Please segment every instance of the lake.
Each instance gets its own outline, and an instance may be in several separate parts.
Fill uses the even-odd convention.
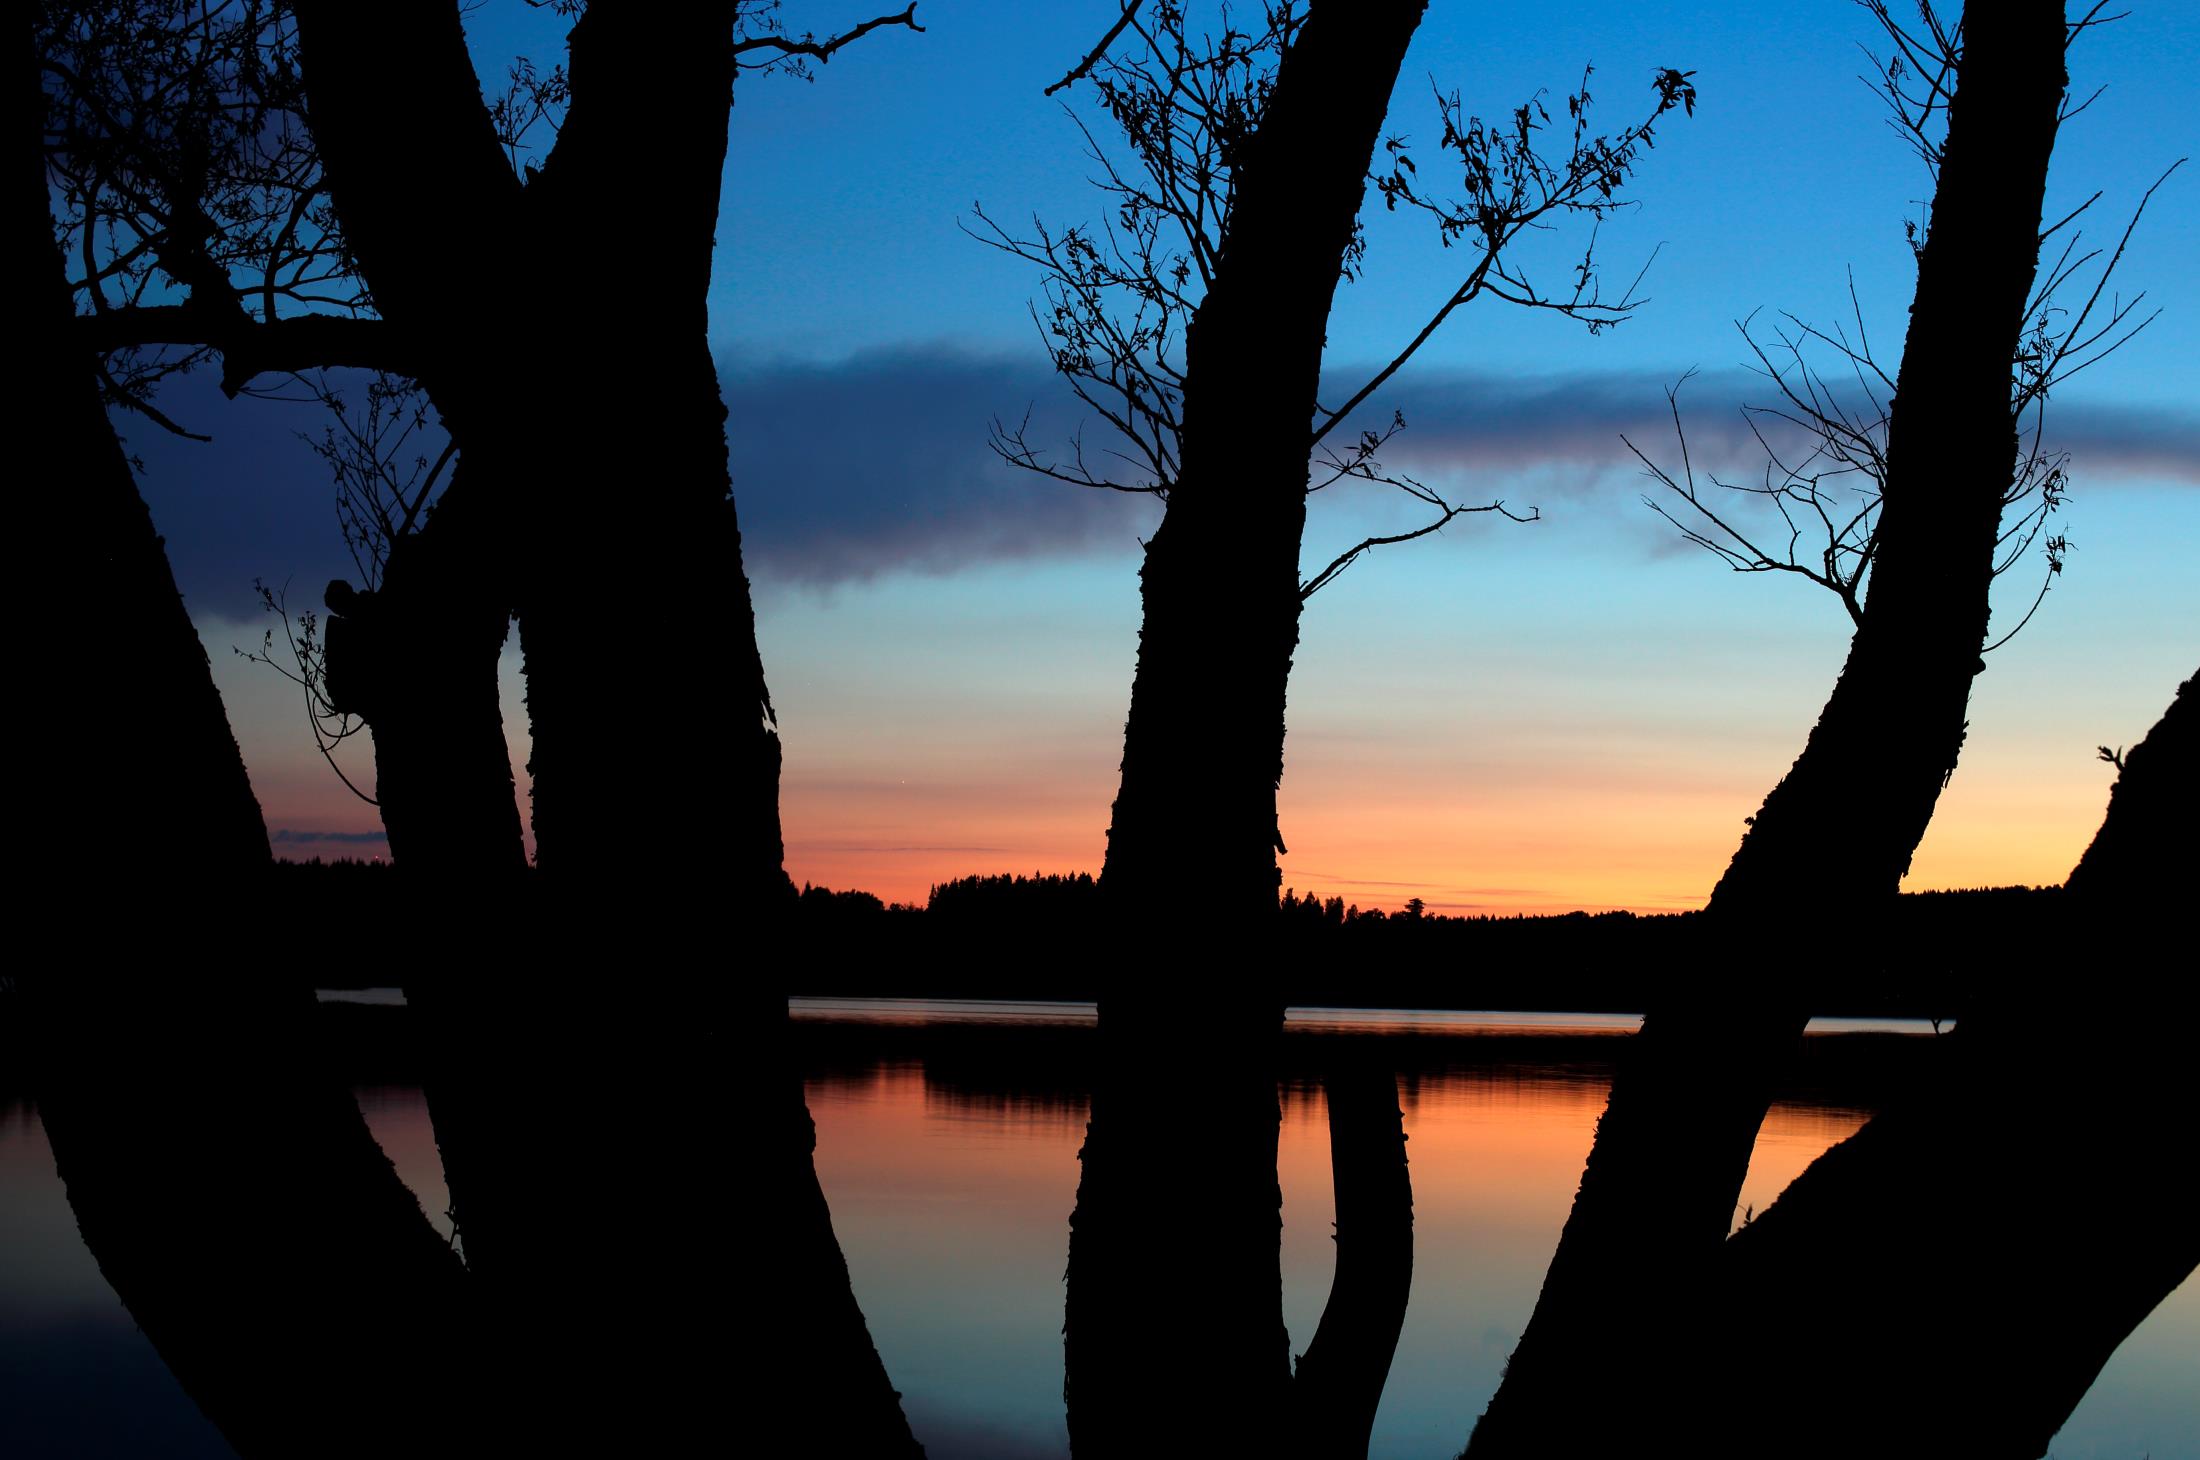
[[[796,1000],[794,1026],[818,1133],[817,1164],[859,1301],[914,1428],[935,1460],[1019,1460],[1066,1455],[1061,1390],[1062,1279],[1086,1108],[1093,1035],[1091,1006],[891,1000]],[[1413,1296],[1373,1440],[1375,1456],[1438,1460],[1454,1455],[1497,1382],[1557,1241],[1630,1017],[1294,1009],[1283,1040],[1281,1146],[1284,1312],[1296,1346],[1310,1338],[1330,1281],[1332,1243],[1326,1112],[1312,1072],[1327,1041],[1377,1041],[1399,1071],[1416,1214]],[[0,1103],[0,1456],[227,1456],[230,1452],[139,1335],[79,1239],[32,1105]],[[2059,1460],[2200,1460],[2200,1293],[2189,1279],[2120,1349],[2052,1448]],[[1797,1172],[1864,1123],[1898,1069],[1928,1049],[1930,1027],[1877,1020],[1815,1026],[1793,1088],[1771,1109],[1738,1208],[1762,1209]],[[367,1085],[356,1094],[376,1137],[439,1226],[448,1203],[425,1102],[417,1085]]]

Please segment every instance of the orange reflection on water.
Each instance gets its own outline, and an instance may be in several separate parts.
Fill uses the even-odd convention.
[[[872,1333],[921,1433],[950,1455],[983,1431],[1042,1453],[1066,1453],[1060,1406],[1062,1283],[1087,1105],[1079,1092],[1019,1093],[936,1081],[914,1060],[809,1083],[807,1096],[818,1127],[817,1169]],[[1416,1259],[1412,1301],[1377,1431],[1377,1454],[1455,1453],[1494,1386],[1532,1306],[1572,1200],[1609,1088],[1609,1065],[1599,1062],[1526,1067],[1504,1064],[1419,1071],[1403,1099],[1415,1201]],[[1296,1347],[1310,1339],[1333,1273],[1333,1213],[1325,1103],[1318,1087],[1284,1088],[1277,1164],[1283,1199],[1282,1268],[1285,1316]],[[1818,1154],[1862,1124],[1856,1112],[1776,1105],[1762,1133],[1742,1201],[1760,1208]]]

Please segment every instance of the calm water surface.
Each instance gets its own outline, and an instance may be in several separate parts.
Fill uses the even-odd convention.
[[[1060,1392],[1062,1279],[1086,1108],[1091,1006],[804,1000],[795,1009],[818,1136],[817,1164],[860,1303],[915,1429],[935,1460],[1066,1456]],[[1438,1460],[1454,1455],[1497,1382],[1555,1245],[1609,1085],[1600,1039],[1633,1030],[1634,1018],[1292,1010],[1286,1041],[1396,1036],[1415,1200],[1416,1262],[1411,1305],[1373,1441],[1375,1456]],[[34,1109],[0,1103],[0,1457],[228,1456],[117,1302],[78,1237]],[[2122,1347],[2053,1447],[2059,1460],[2200,1460],[2200,1293],[2189,1280]],[[1280,1144],[1285,1316],[1297,1344],[1311,1336],[1329,1285],[1332,1257],[1326,1114],[1318,1088],[1292,1076],[1287,1056]],[[1757,1146],[1741,1205],[1761,1208],[1812,1159],[1868,1119],[1870,1100],[1832,1092],[1774,1106]],[[378,1139],[439,1227],[448,1203],[424,1101],[417,1087],[362,1087],[358,1099]],[[1551,1035],[1537,1043],[1467,1044],[1497,1031]]]

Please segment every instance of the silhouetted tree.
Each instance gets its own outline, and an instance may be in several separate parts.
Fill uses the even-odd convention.
[[[1441,96],[1445,148],[1461,166],[1463,201],[1425,194],[1401,140],[1386,144],[1385,205],[1423,211],[1470,256],[1464,281],[1399,356],[1329,411],[1316,400],[1333,293],[1360,259],[1358,216],[1396,77],[1424,0],[1391,0],[1373,7],[1270,5],[1256,29],[1194,40],[1178,4],[1134,5],[1063,85],[1089,78],[1134,159],[1120,168],[1094,140],[1113,223],[1020,239],[979,213],[988,241],[1044,270],[1048,304],[1033,313],[1059,372],[1115,433],[1137,476],[1124,482],[1042,456],[1018,431],[996,426],[994,448],[1012,463],[1085,487],[1156,493],[1167,505],[1140,569],[1144,620],[1103,880],[1113,979],[1100,1004],[1103,1053],[1071,1236],[1065,1385],[1073,1448],[1089,1457],[1145,1445],[1156,1416],[1169,1414],[1184,1448],[1288,1449],[1289,1347],[1280,1314],[1274,1048],[1282,1007],[1274,979],[1249,992],[1212,979],[1189,998],[1173,978],[1161,999],[1152,961],[1208,954],[1261,968],[1276,921],[1285,696],[1303,602],[1371,548],[1433,533],[1469,509],[1381,468],[1375,455],[1402,420],[1340,448],[1340,428],[1456,309],[1485,293],[1607,324],[1632,307],[1603,301],[1586,257],[1570,297],[1547,298],[1505,262],[1509,244],[1557,215],[1609,212],[1662,113],[1695,97],[1681,72],[1661,73],[1651,119],[1609,139],[1588,132],[1586,94],[1570,98],[1564,155],[1548,161],[1535,148],[1549,116],[1533,101],[1492,127]],[[1363,540],[1310,575],[1299,564],[1309,494],[1348,479],[1391,484],[1430,509],[1422,528]],[[1338,1402],[1373,1405],[1380,1375],[1323,1391]],[[1305,1429],[1364,1436],[1373,1411]],[[1199,888],[1206,915],[1195,928],[1179,914],[1186,889]],[[1341,1181],[1380,1168],[1372,1160],[1338,1167]]]
[[[407,862],[453,872],[518,866],[518,830],[494,697],[495,653],[516,606],[528,652],[540,839],[557,877],[601,895],[535,905],[531,958],[625,957],[595,940],[608,916],[651,928],[645,911],[611,893],[642,878],[676,885],[674,931],[697,928],[696,884],[710,878],[759,948],[793,894],[779,863],[777,761],[728,485],[721,405],[703,324],[733,76],[743,64],[827,59],[848,39],[914,16],[881,17],[831,41],[785,36],[764,7],[727,3],[651,15],[597,6],[573,28],[571,69],[525,92],[563,113],[559,144],[521,180],[510,105],[484,106],[453,5],[370,13],[324,4],[284,13],[247,5],[125,14],[113,27],[154,37],[191,83],[215,73],[213,108],[256,117],[235,139],[245,169],[274,167],[252,139],[275,137],[287,206],[273,211],[273,263],[198,217],[236,169],[160,154],[144,166],[164,191],[116,255],[159,260],[124,306],[96,311],[84,338],[105,351],[172,343],[220,352],[231,388],[266,370],[343,364],[388,369],[420,380],[457,445],[457,468],[434,504],[400,498],[409,523],[379,524],[366,591],[334,592],[326,702],[374,721],[386,815],[419,811],[390,834]],[[854,1435],[864,1450],[915,1450],[854,1305],[811,1164],[808,1116],[778,1057],[786,1003],[779,977],[750,975],[741,1002],[667,1032],[673,996],[655,979],[530,1015],[471,993],[422,996],[435,1036],[436,1117],[478,1278],[495,1310],[497,1363],[524,1376],[526,1413],[568,1417],[586,1449],[722,1435],[723,1348],[697,1336],[712,1313],[740,1311],[744,1337],[765,1347],[758,1412],[816,1399],[818,1433]],[[611,1041],[586,1131],[628,1150],[654,1195],[648,1233],[622,1243],[631,1208],[573,1191],[570,1133],[541,1110],[543,1064],[586,1034]],[[352,292],[335,303],[375,317],[306,317],[283,250],[298,238]],[[659,713],[668,694],[713,720],[722,760],[698,774],[690,736]],[[751,1113],[764,1127],[753,1180],[712,1154]],[[727,1241],[722,1221],[734,1207],[755,1214],[754,1242]],[[662,231],[645,239],[621,218],[640,195]],[[661,288],[661,307],[637,309],[631,283],[646,274]],[[730,668],[687,636],[706,626],[730,647]],[[111,231],[112,217],[85,206],[80,237]],[[728,1254],[769,1253],[760,1283]],[[475,259],[495,258],[501,290],[483,290]],[[447,936],[450,958],[503,956]],[[138,76],[91,43],[124,89]],[[156,288],[183,292],[181,305],[142,302]],[[92,111],[102,92],[68,81]],[[265,263],[256,293],[237,274]],[[543,1037],[515,1046],[511,1024]]]
[[[1137,4],[1062,85],[1088,77],[1132,154],[1123,165],[1086,129],[1114,222],[1018,238],[980,211],[981,239],[1041,267],[1048,297],[1032,314],[1059,372],[1119,440],[1108,454],[1132,469],[1127,479],[1094,473],[1081,446],[1058,462],[997,422],[992,444],[1009,462],[1081,487],[1159,495],[1166,509],[1140,569],[1144,622],[1102,884],[1118,917],[1166,918],[1179,889],[1198,885],[1234,918],[1261,919],[1275,907],[1286,688],[1303,602],[1373,548],[1428,536],[1467,512],[1504,511],[1503,502],[1470,508],[1382,468],[1375,453],[1405,424],[1400,417],[1344,446],[1345,427],[1456,310],[1485,295],[1608,327],[1633,311],[1633,300],[1605,301],[1586,249],[1568,294],[1544,294],[1507,257],[1523,236],[1573,214],[1601,218],[1626,203],[1619,193],[1668,109],[1695,104],[1684,73],[1661,71],[1650,117],[1611,138],[1589,131],[1587,90],[1570,97],[1552,157],[1537,150],[1554,121],[1537,98],[1493,124],[1465,112],[1457,95],[1438,95],[1443,149],[1460,170],[1463,197],[1449,200],[1424,185],[1402,139],[1378,143],[1397,68],[1423,7],[1388,4],[1344,27],[1316,5],[1269,5],[1259,28],[1194,39],[1181,4],[1163,3],[1142,17]],[[1362,260],[1358,216],[1373,157],[1385,206],[1429,215],[1444,242],[1468,255],[1462,283],[1396,357],[1329,410],[1317,400],[1332,297]],[[1363,539],[1310,574],[1300,569],[1308,497],[1348,479],[1394,486],[1430,511],[1417,530]],[[1127,33],[1144,51],[1127,57],[1110,51]]]
[[[301,12],[301,53],[316,131],[348,238],[386,316],[426,335],[420,375],[491,502],[520,619],[535,740],[536,834],[545,872],[600,890],[669,865],[675,889],[711,878],[718,912],[757,918],[749,935],[760,948],[795,894],[782,869],[777,799],[779,759],[728,485],[722,404],[705,334],[705,304],[732,87],[743,54],[827,56],[876,25],[914,22],[909,10],[825,43],[738,32],[745,7],[724,3],[658,13],[592,6],[570,35],[570,94],[555,147],[521,182],[478,95],[455,8],[393,17],[329,5]],[[585,1331],[638,1334],[632,1350],[602,1359],[617,1382],[587,1421],[608,1444],[645,1395],[643,1430],[667,1445],[706,1433],[724,1348],[697,1340],[680,1315],[696,1292],[726,1303],[749,1291],[742,1336],[761,1357],[749,1366],[775,1415],[798,1412],[827,1448],[905,1454],[916,1450],[856,1309],[811,1164],[809,1118],[779,1062],[787,975],[744,969],[741,997],[693,1027],[667,1028],[673,995],[654,978],[538,1014],[548,1031],[609,1030],[611,1086],[588,1127],[630,1146],[651,1177],[654,1226],[640,1283],[585,1286],[575,1315],[546,1310],[556,1272],[575,1241],[620,1219],[624,1204],[571,1198],[567,1150],[526,1108],[540,1057],[497,1036],[501,1005],[447,989],[426,1005],[444,1027],[434,1098],[464,1230],[492,1246],[498,1293],[547,1345],[576,1317]],[[722,734],[721,761],[698,785],[692,759],[665,753],[666,722],[606,689],[627,680],[680,692]],[[516,258],[511,293],[487,300],[449,258],[449,229],[489,250],[516,236],[557,241]],[[737,1120],[762,1124],[750,1172],[711,1158]],[[731,662],[700,662],[689,631],[720,625]],[[659,233],[640,239],[625,214],[633,197],[649,197]],[[754,1244],[727,1241],[718,1225],[736,1206],[756,1228]],[[636,270],[657,281],[664,306],[635,308]],[[673,926],[693,929],[699,903],[671,898]],[[735,1266],[742,1251],[769,1253],[762,1274]],[[513,374],[508,359],[535,361],[541,373]]]
[[[418,375],[463,446],[462,471],[479,483],[496,542],[478,541],[517,608],[526,660],[538,860],[545,869],[619,880],[643,849],[744,899],[786,896],[777,802],[779,750],[729,490],[721,399],[704,326],[733,82],[745,56],[822,58],[876,25],[914,24],[909,10],[821,43],[742,31],[758,7],[728,2],[658,13],[589,6],[571,31],[557,142],[521,176],[473,75],[455,7],[393,15],[319,3],[300,8],[300,64],[336,210],[380,311],[418,340]],[[714,727],[718,756],[707,774],[664,748],[665,722],[605,688],[622,682],[676,689],[690,716]],[[499,260],[500,289],[483,292],[473,271],[452,265],[453,243]],[[698,657],[689,631],[707,623],[723,649]],[[636,307],[632,281],[644,272],[653,282],[651,307]],[[634,230],[628,205],[648,197],[652,228]]]
[[[786,896],[777,813],[778,747],[728,487],[721,402],[703,325],[733,77],[743,66],[806,65],[879,26],[914,25],[912,9],[825,40],[785,35],[767,5],[724,0],[663,17],[584,9],[570,39],[571,63],[547,78],[523,74],[499,104],[484,105],[454,6],[363,14],[348,6],[304,5],[295,15],[242,0],[175,18],[158,7],[119,6],[118,31],[179,32],[180,71],[214,70],[258,120],[234,137],[240,170],[219,147],[154,158],[166,203],[86,211],[85,238],[126,215],[144,226],[114,251],[184,300],[98,309],[85,337],[110,350],[174,343],[220,352],[231,389],[262,372],[337,364],[385,368],[419,378],[461,449],[449,483],[417,531],[394,543],[373,595],[340,592],[329,688],[375,723],[378,762],[395,758],[399,799],[445,818],[429,838],[393,833],[454,870],[517,865],[507,760],[494,707],[495,652],[516,609],[527,657],[538,855],[546,865],[614,879],[639,866],[638,851],[749,898]],[[607,685],[657,685],[716,728],[718,757],[708,774],[662,749],[665,723]],[[518,139],[544,113],[558,114],[558,142],[521,174]],[[245,197],[253,229],[214,228],[208,188]],[[635,231],[625,215],[632,198],[650,198],[652,230]],[[708,623],[723,652],[698,656],[687,630]],[[485,290],[469,259],[494,257],[499,287]],[[633,278],[655,280],[652,308],[635,308]],[[331,303],[359,318],[297,312]]]
[[[73,131],[40,86],[34,96],[40,140],[34,194],[30,166],[23,172],[26,257],[40,275],[22,322],[29,365],[22,378],[24,420],[43,436],[45,470],[27,499],[18,598],[21,614],[37,622],[64,611],[78,628],[78,641],[62,652],[38,656],[40,709],[31,716],[31,836],[41,859],[79,870],[114,858],[119,838],[133,831],[174,846],[157,873],[163,880],[216,878],[267,866],[270,854],[264,821],[197,633],[178,591],[163,545],[105,408],[105,399],[125,391],[75,333],[66,261],[56,250],[47,200],[50,164],[72,162]]]
[[[1889,406],[1868,581],[1849,658],[1801,757],[1764,803],[1711,898],[1714,973],[1686,997],[1656,1003],[1617,1081],[1538,1305],[1467,1451],[1474,1456],[1607,1452],[1675,1394],[1674,1364],[1697,1364],[1700,1348],[1688,1319],[1727,1232],[1774,1076],[1800,1037],[1820,975],[1848,969],[1854,949],[1870,947],[1964,742],[1968,688],[1981,666],[2004,507],[2019,476],[2018,421],[2026,403],[2012,372],[2033,296],[2046,172],[2064,101],[2066,28],[2060,0],[2027,0],[1968,12],[1959,36],[1926,11],[1926,42],[1889,25],[1906,54],[1931,56],[1920,99],[1904,115],[1938,176],[1899,377]],[[1853,934],[1839,949],[1797,950],[1793,970],[1770,975],[1763,957],[1832,914]]]
[[[1822,1157],[1725,1246],[1706,1302],[1721,1330],[1751,1337],[1726,1349],[1718,1366],[1723,1431],[1750,1439],[1733,1453],[1759,1453],[1768,1434],[1795,1456],[1968,1456],[2023,1460],[2041,1455],[2122,1339],[2200,1264],[2200,1228],[2177,1201],[2118,1200],[2131,1171],[2152,1169],[2187,1142],[2186,1031],[2195,1008],[2189,980],[2160,978],[2148,955],[2177,945],[2190,881],[2190,832],[2200,812],[2200,714],[2190,680],[2122,768],[2100,830],[2065,884],[2059,936],[2034,943],[2032,967],[2016,969],[1944,1040],[1922,1086]],[[2042,982],[2086,966],[2107,1008],[2143,1003],[2144,1017],[2073,1025],[2063,1001],[2042,997]]]
[[[320,365],[407,369],[413,343],[368,312],[373,307],[331,210],[294,63],[295,33],[288,11],[252,0],[206,5],[124,0],[98,4],[51,3],[39,10],[40,67],[59,143],[48,148],[47,170],[64,240],[80,259],[78,347],[99,357],[111,402],[178,431],[153,402],[158,383],[218,357],[226,393],[293,394],[300,383],[331,404],[336,392],[298,373]],[[376,534],[368,589],[395,579],[421,628],[401,670],[375,670],[371,643],[396,637],[360,623],[308,627],[297,665],[317,731],[342,709],[372,709],[377,719],[378,804],[395,852],[410,867],[459,873],[517,869],[525,860],[496,691],[495,659],[508,627],[508,594],[450,543],[480,514],[427,501],[439,471]],[[332,705],[319,630],[343,639]],[[270,375],[290,384],[254,387]],[[401,603],[375,618],[402,617]]]

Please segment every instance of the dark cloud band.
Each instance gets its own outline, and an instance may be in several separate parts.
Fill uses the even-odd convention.
[[[1031,442],[1067,446],[1081,419],[1077,403],[1040,360],[928,346],[871,352],[829,365],[732,359],[722,363],[732,463],[751,573],[760,583],[829,585],[893,571],[948,572],[989,562],[1125,549],[1151,531],[1159,513],[1151,498],[1064,486],[1006,465],[986,448],[988,421],[1028,419]],[[166,413],[216,438],[211,445],[179,440],[127,415],[117,421],[147,468],[141,482],[193,610],[244,623],[260,617],[252,579],[292,582],[292,607],[316,607],[325,581],[353,571],[337,534],[327,471],[299,438],[322,428],[315,408],[249,400],[227,402],[205,374],[172,384],[160,402]],[[1639,486],[1623,433],[1657,457],[1673,447],[1665,389],[1679,372],[1582,374],[1534,378],[1430,370],[1411,374],[1370,402],[1367,425],[1401,412],[1409,426],[1383,453],[1389,465],[1415,474],[1451,471],[1454,490],[1466,496],[1518,492],[1520,475],[1558,467],[1571,482]],[[2200,414],[2072,400],[2050,409],[2050,440],[2072,453],[2077,490],[2123,478],[2200,485]],[[1756,462],[1737,407],[1769,396],[1764,379],[1735,370],[1691,379],[1681,397],[1692,450],[1719,471],[1743,472]],[[1105,426],[1087,431],[1088,455],[1106,448]]]

